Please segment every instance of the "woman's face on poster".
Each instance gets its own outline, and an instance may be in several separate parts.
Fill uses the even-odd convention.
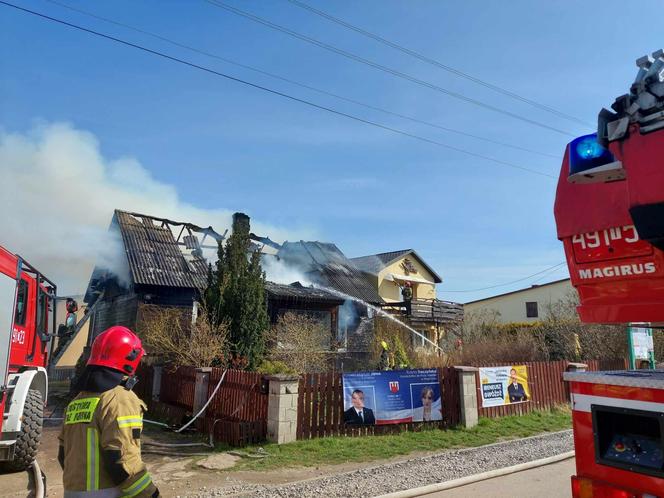
[[[431,407],[433,402],[433,392],[430,390],[424,390],[422,393],[422,403],[424,407]]]

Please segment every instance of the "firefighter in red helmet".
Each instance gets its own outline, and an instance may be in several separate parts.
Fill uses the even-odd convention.
[[[58,459],[63,469],[64,498],[158,497],[159,493],[141,458],[140,440],[144,413],[148,407],[131,391],[136,382],[136,370],[145,352],[139,338],[126,327],[114,326],[101,333],[93,342],[89,359],[78,385],[80,392],[67,407],[63,426],[59,439]]]

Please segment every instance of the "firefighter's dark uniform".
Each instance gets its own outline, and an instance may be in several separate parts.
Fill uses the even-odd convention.
[[[148,408],[133,392],[120,385],[100,393],[83,391],[68,405],[62,430],[60,435],[61,455],[65,498],[151,497],[159,494],[141,458],[140,439],[143,423],[143,414]]]
[[[411,287],[409,286],[404,286],[401,293],[404,301],[403,301],[406,309],[406,313],[407,315],[411,315],[411,304],[413,296],[413,291]]]

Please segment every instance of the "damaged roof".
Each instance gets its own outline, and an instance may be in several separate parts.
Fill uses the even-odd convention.
[[[202,254],[201,248],[210,246],[204,244],[206,238],[213,239],[209,242],[216,246],[218,240],[223,240],[224,236],[217,233],[210,227],[206,228],[184,222],[179,222],[137,213],[115,210],[109,231],[118,233],[121,238],[131,281],[135,285],[149,285],[191,289],[203,289],[207,283],[207,263]],[[95,267],[85,297],[85,302],[91,302],[94,298],[95,290],[101,290],[113,273],[101,267]]]
[[[153,218],[148,216],[136,215],[116,210],[115,218],[119,227],[128,261],[132,279],[135,284],[164,286],[186,288],[205,288],[207,281],[207,263],[203,258],[192,255],[186,257],[177,242],[171,229]]]
[[[301,241],[297,242],[285,242],[277,254],[278,258],[288,265],[300,270],[313,280],[332,289],[370,303],[383,303],[382,299],[375,288],[369,283],[362,273],[334,244],[314,241]]]
[[[298,282],[295,282],[287,285],[266,281],[265,288],[269,299],[275,299],[325,304],[334,306],[343,304],[344,299],[326,291],[312,287],[307,287]]]
[[[404,250],[394,251],[359,257],[349,259],[361,270],[372,275],[378,275],[384,268],[405,257],[412,254],[425,268],[434,278],[435,283],[441,283],[442,279],[417,253],[414,249],[406,249]]]

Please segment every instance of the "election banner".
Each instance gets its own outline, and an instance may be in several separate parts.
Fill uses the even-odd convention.
[[[442,420],[442,400],[437,369],[418,370],[377,371],[367,372],[344,373],[342,377],[344,397],[344,422],[348,425],[375,425]]]
[[[526,402],[531,399],[528,383],[528,377],[527,366],[523,365],[479,368],[482,403],[482,408]]]

